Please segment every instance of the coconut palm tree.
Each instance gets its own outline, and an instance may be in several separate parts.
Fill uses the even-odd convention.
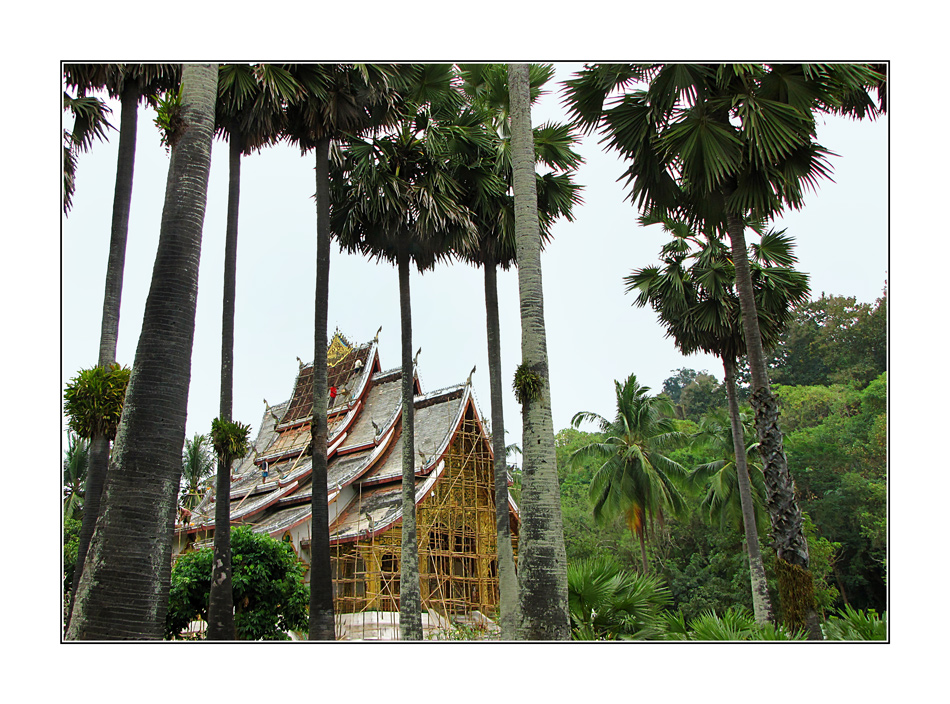
[[[594,519],[605,522],[623,514],[633,537],[639,541],[643,574],[649,573],[645,543],[646,531],[656,521],[662,522],[666,514],[680,514],[685,507],[684,499],[677,486],[686,478],[687,470],[663,453],[687,441],[687,436],[675,428],[673,403],[664,396],[651,396],[649,387],[641,386],[632,373],[623,383],[615,382],[617,411],[614,421],[589,411],[578,412],[571,420],[575,428],[586,422],[594,422],[605,438],[577,450],[572,456],[572,462],[587,458],[597,458],[604,461],[591,479],[590,490]]]
[[[63,464],[63,493],[64,502],[63,513],[64,519],[81,518],[85,490],[84,486],[88,467],[88,452],[89,442],[74,432],[69,430],[67,449]]]
[[[421,639],[421,597],[418,568],[418,546],[415,513],[414,385],[410,283],[409,272],[412,263],[421,273],[448,259],[460,240],[474,233],[469,211],[461,202],[461,190],[453,175],[452,160],[469,150],[461,147],[460,142],[472,143],[472,150],[486,135],[471,112],[457,113],[462,101],[453,86],[454,72],[449,65],[419,65],[406,86],[407,116],[387,131],[369,140],[347,139],[332,186],[332,228],[343,248],[396,264],[399,278],[402,358],[402,399],[401,437],[403,456],[400,603],[400,633],[403,640]]]
[[[695,466],[688,475],[687,481],[690,486],[705,493],[701,506],[711,521],[717,521],[722,528],[730,526],[742,529],[744,524],[735,448],[730,415],[722,409],[714,409],[701,418],[696,431],[690,434],[690,444],[705,451],[718,459]],[[755,437],[754,420],[749,409],[740,409],[739,418],[743,433],[743,444],[751,491],[756,530],[768,520],[765,508],[766,492],[760,464],[753,459],[757,456],[757,441]]]
[[[184,484],[180,497],[180,507],[189,510],[200,502],[202,491],[207,485],[215,473],[215,465],[212,457],[210,444],[207,436],[196,433],[192,439],[186,439],[182,457],[182,476]]]
[[[746,541],[749,553],[754,613],[761,624],[770,621],[772,612],[759,543],[743,428],[740,421],[735,376],[738,361],[746,352],[739,300],[735,290],[735,269],[731,261],[729,249],[721,240],[699,236],[684,222],[649,214],[639,219],[642,225],[660,224],[674,238],[661,251],[662,267],[650,266],[636,271],[624,279],[628,292],[640,292],[634,304],[643,307],[649,303],[684,354],[703,351],[717,355],[723,362],[733,447]],[[783,232],[769,231],[763,233],[760,243],[754,246],[751,257],[760,334],[768,349],[777,344],[782,330],[791,318],[793,306],[806,300],[809,292],[807,276],[790,268],[796,260],[792,252],[792,241]],[[688,259],[694,263],[688,268],[683,267]]]
[[[124,409],[117,435],[101,514],[89,550],[87,563],[75,592],[75,608],[66,634],[69,639],[130,639],[162,637],[171,565],[171,532],[175,514],[181,473],[194,327],[201,238],[210,165],[218,71],[216,63],[183,66],[181,119],[186,128],[172,152],[156,260]]]
[[[519,536],[519,577],[522,638],[529,640],[569,640],[570,632],[567,593],[566,561],[550,400],[550,384],[544,318],[540,255],[541,247],[534,148],[531,122],[529,68],[528,64],[510,64],[508,68],[510,103],[516,252],[522,327],[522,360],[515,377],[516,394],[522,405],[523,429],[523,474],[521,528]]]
[[[394,87],[400,72],[395,66],[368,64],[305,64],[286,67],[303,92],[287,106],[287,138],[305,153],[313,150],[315,157],[317,246],[316,250],[313,399],[313,417],[311,425],[312,486],[311,598],[309,616],[309,638],[313,640],[331,640],[335,639],[327,498],[327,352],[328,346],[327,331],[330,255],[330,168],[329,155],[331,142],[345,135],[357,135],[380,126],[389,119],[396,96]]]
[[[460,68],[461,85],[469,104],[482,115],[488,129],[494,130],[493,147],[478,159],[470,160],[456,175],[475,223],[478,239],[475,247],[461,251],[457,255],[484,269],[495,488],[496,526],[501,601],[500,614],[502,639],[516,639],[519,620],[517,577],[511,543],[501,371],[501,354],[497,284],[497,267],[508,270],[515,262],[514,219],[513,197],[510,192],[511,176],[510,132],[508,128],[509,98],[506,66],[502,64],[462,64]],[[573,181],[573,170],[580,162],[580,156],[571,148],[576,141],[567,127],[549,124],[534,129],[535,158],[551,171],[537,175],[539,225],[543,242],[549,240],[552,223],[561,215],[571,222],[573,205],[580,203],[579,188]],[[540,97],[542,85],[554,75],[551,65],[531,65],[530,72],[532,98]]]
[[[777,402],[770,388],[759,329],[744,231],[749,220],[767,221],[787,207],[802,208],[805,192],[830,175],[829,154],[816,140],[816,112],[833,112],[873,117],[880,111],[866,91],[881,86],[886,79],[869,65],[741,64],[678,64],[632,65],[591,65],[567,84],[566,101],[577,123],[588,130],[598,127],[605,133],[605,143],[625,156],[631,201],[650,211],[683,219],[709,235],[729,234],[753,387],[752,400],[768,489],[772,535],[786,601],[786,614],[801,613],[813,638],[821,639],[803,525],[784,451]],[[642,79],[648,82],[646,88],[625,92]]]

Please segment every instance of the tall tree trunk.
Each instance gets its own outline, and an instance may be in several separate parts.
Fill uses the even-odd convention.
[[[744,432],[740,421],[735,376],[735,361],[723,358],[724,376],[727,393],[742,517],[750,566],[750,575],[754,617],[757,623],[764,625],[772,620],[772,610],[758,536],[752,492],[745,447]]]
[[[412,331],[408,243],[403,239],[398,255],[398,267],[400,298],[402,359],[402,412],[401,427],[402,449],[402,509],[400,601],[400,634],[402,640],[422,640],[421,607],[421,597],[416,519],[415,489],[414,424],[414,385],[412,351]]]
[[[328,437],[327,400],[328,389],[327,360],[328,288],[330,265],[329,190],[329,138],[318,140],[315,149],[317,233],[313,382],[313,415],[311,428],[312,474],[312,500],[309,634],[309,640],[334,640],[335,636],[329,531],[327,470],[327,441]]]
[[[530,113],[528,66],[524,64],[510,64],[508,69],[511,110],[511,134],[517,254],[522,331],[522,370],[528,370],[541,385],[539,397],[523,399],[523,479],[518,574],[520,586],[521,634],[525,640],[570,640],[565,550],[556,463],[544,318],[533,138]]]
[[[99,356],[99,366],[106,366],[116,362],[116,353],[124,269],[133,182],[135,153],[137,137],[137,109],[141,94],[137,82],[130,80],[126,84],[121,97],[121,111],[116,178],[114,195],[110,249],[107,269],[101,326]]]
[[[183,70],[181,116],[187,129],[172,153],[156,258],[139,341],[104,492],[100,519],[91,542],[86,565],[75,594],[75,605],[67,639],[160,639],[163,634],[171,567],[171,542],[181,471],[194,329],[201,241],[209,171],[217,89],[217,64],[186,65]]]
[[[98,366],[106,367],[116,362],[117,340],[134,170],[135,151],[137,138],[137,109],[141,93],[136,81],[128,81],[121,96],[121,113],[109,256],[107,266],[102,312]],[[71,584],[72,595],[67,623],[72,613],[76,588],[82,575],[83,567],[100,509],[102,489],[105,485],[109,459],[109,441],[106,437],[91,438],[82,524],[80,531],[76,563]]]
[[[243,148],[242,137],[233,119],[229,139],[229,186],[226,229],[222,315],[221,377],[219,419],[228,422],[232,421],[234,325],[236,288],[236,278],[241,159]],[[236,640],[233,597],[230,534],[230,482],[232,457],[219,454],[217,461],[214,549],[212,575],[209,598],[207,639],[212,640]]]
[[[760,333],[744,233],[744,225],[734,211],[727,213],[727,228],[730,238],[748,360],[752,379],[753,392],[751,398],[767,490],[773,542],[778,561],[779,590],[786,622],[792,627],[807,629],[809,639],[822,639],[814,598],[813,576],[808,568],[809,562],[807,542],[804,535],[802,514],[796,500],[794,483],[788,470],[779,423],[779,410],[777,400],[771,392]],[[727,201],[734,188],[730,185],[723,190]]]
[[[501,355],[496,264],[489,254],[484,263],[489,374],[490,380],[492,443],[494,459],[494,473],[498,572],[500,591],[500,622],[502,640],[515,640],[518,636],[519,612],[517,575],[512,548],[508,492],[505,432],[503,410]]]

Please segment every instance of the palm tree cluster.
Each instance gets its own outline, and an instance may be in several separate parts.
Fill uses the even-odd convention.
[[[228,495],[232,461],[247,449],[245,426],[231,419],[241,157],[284,140],[314,155],[316,234],[312,453],[313,462],[310,639],[334,639],[327,500],[327,332],[331,244],[396,266],[401,314],[403,485],[400,627],[403,639],[422,638],[415,522],[411,265],[423,272],[455,259],[484,268],[491,386],[502,632],[505,638],[569,639],[571,622],[550,400],[540,255],[556,218],[570,218],[578,202],[576,131],[601,131],[605,145],[625,157],[630,200],[643,212],[642,224],[661,224],[674,238],[661,252],[662,266],[639,269],[626,279],[637,305],[651,305],[683,352],[710,351],[723,360],[730,403],[732,460],[694,472],[694,482],[720,477],[708,508],[725,513],[734,475],[750,554],[758,548],[748,448],[758,449],[786,616],[820,638],[809,589],[808,552],[763,356],[787,321],[789,307],[807,296],[807,278],[792,269],[791,241],[764,226],[786,207],[801,208],[805,192],[830,174],[826,151],[816,140],[816,114],[827,112],[872,118],[884,109],[885,80],[879,66],[778,64],[594,64],[566,83],[565,98],[573,123],[531,126],[531,105],[553,74],[551,66],[446,64],[65,64],[64,108],[76,115],[74,129],[64,135],[64,212],[70,208],[78,153],[106,134],[106,111],[96,92],[121,100],[119,150],[98,368],[114,368],[133,169],[137,107],[144,101],[157,108],[171,156],[158,251],[124,409],[115,432],[91,434],[84,513],[89,556],[79,556],[67,638],[161,638],[168,592],[170,553],[166,529],[178,505],[202,232],[213,136],[228,140],[230,170],[223,295],[220,412],[212,433],[217,458],[216,495]],[[603,459],[591,488],[595,516],[606,519],[622,513],[639,542],[646,572],[645,536],[651,525],[683,507],[677,484],[687,473],[664,452],[685,439],[672,426],[670,409],[632,376],[616,386],[617,414],[613,422],[588,411],[576,414],[574,424],[594,420],[606,438],[579,452]],[[530,380],[533,392],[521,394],[524,462],[518,569],[514,565],[508,517],[496,270],[518,264],[522,328],[521,378]],[[214,562],[223,566],[212,581],[211,638],[232,638],[227,501],[219,501]],[[745,355],[751,369],[757,442],[745,439],[735,394],[735,364]],[[208,471],[198,438],[189,446],[193,491]],[[769,605],[760,599],[754,611],[760,624],[770,618]],[[101,508],[89,499],[95,483],[103,485]],[[746,247],[747,228],[762,236],[757,245]],[[765,586],[752,575],[755,594]]]
[[[317,244],[314,335],[313,526],[310,638],[334,638],[326,500],[326,329],[331,231],[343,248],[397,265],[402,316],[404,464],[402,638],[421,638],[414,514],[413,386],[409,265],[423,271],[454,258],[485,265],[487,314],[498,320],[494,268],[515,263],[515,215],[510,131],[506,125],[508,76],[504,66],[325,64],[270,64],[141,68],[136,65],[66,65],[65,82],[82,96],[102,89],[123,100],[123,128],[143,97],[157,109],[174,168],[197,170],[199,186],[192,201],[180,197],[193,183],[169,180],[163,229],[158,258],[191,257],[174,275],[156,268],[129,390],[140,393],[111,459],[112,471],[133,460],[142,449],[134,440],[159,414],[158,402],[142,401],[158,386],[187,393],[190,340],[175,353],[149,336],[167,324],[164,313],[186,300],[197,259],[186,248],[199,245],[206,185],[206,126],[230,144],[230,172],[223,305],[220,424],[231,423],[234,309],[241,156],[284,139],[315,155]],[[100,580],[106,555],[162,555],[152,564],[166,563],[167,545],[147,546],[106,518],[154,491],[154,521],[161,521],[170,508],[168,488],[182,473],[183,409],[166,409],[163,442],[177,444],[174,469],[157,472],[134,487],[119,478],[109,485],[107,505],[91,518],[102,538],[94,544],[95,577],[78,594],[79,611],[69,624],[68,637],[116,637],[131,627],[98,613],[92,604],[127,589],[117,578],[103,588]],[[529,127],[527,148],[533,164],[535,146],[548,171],[536,175],[539,221],[533,229],[538,244],[556,217],[569,216],[580,195],[571,175],[581,160],[571,147],[575,139],[566,125],[545,125],[532,135]],[[503,465],[495,490],[505,494],[497,510],[505,515],[501,573],[505,576],[506,634],[513,639],[521,626],[517,604],[507,511],[507,474]],[[167,587],[161,567],[139,571],[150,587],[141,589],[142,614],[160,614]],[[193,493],[206,472],[204,442],[195,437],[184,457]],[[225,567],[211,584],[227,585],[229,517],[221,515],[216,533],[216,561]],[[131,162],[117,180],[125,205],[117,210],[113,239],[124,241]],[[217,493],[228,492],[232,452],[218,452]],[[536,98],[554,70],[534,65],[527,96]],[[110,266],[106,298],[112,311],[121,290],[121,257],[117,271]],[[144,380],[151,359],[169,361],[169,378]],[[212,637],[233,638],[233,626],[215,616],[214,598],[208,618],[223,625]],[[155,634],[158,622],[150,616],[139,625],[138,635]],[[193,300],[184,304],[186,336],[194,333],[186,318],[194,312]],[[493,378],[500,377],[500,353],[490,366]],[[504,425],[499,413],[493,427],[503,442]],[[88,144],[89,137],[76,128],[76,144]],[[172,243],[175,237],[190,237],[184,250]],[[117,328],[117,315],[109,313],[110,329]],[[181,289],[171,294],[172,281],[182,281]],[[566,589],[562,589],[564,620],[566,626]],[[109,332],[112,357],[116,333]],[[134,132],[124,141],[134,145]]]

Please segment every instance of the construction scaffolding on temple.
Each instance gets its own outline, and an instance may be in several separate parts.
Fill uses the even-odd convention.
[[[337,331],[328,349],[328,385],[337,388],[336,400],[328,412],[328,499],[332,577],[337,639],[387,640],[398,639],[402,501],[401,369],[381,371],[376,340],[356,348]],[[415,493],[423,628],[426,638],[448,637],[458,627],[496,633],[499,595],[492,447],[468,382],[423,395],[417,375],[414,379]],[[312,462],[309,453],[313,367],[301,363],[291,400],[267,409],[253,451],[235,466],[230,499],[232,525],[247,525],[290,543],[304,562],[310,564]],[[176,529],[176,552],[183,552],[207,543],[214,531],[214,497],[208,494],[190,515],[183,515]],[[518,509],[512,500],[508,506],[515,550],[518,530]]]

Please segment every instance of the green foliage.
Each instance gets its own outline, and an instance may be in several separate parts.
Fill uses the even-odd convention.
[[[63,464],[63,483],[64,517],[69,518],[80,518],[83,502],[85,481],[88,467],[89,451],[89,441],[70,431],[68,435],[68,445]]]
[[[181,88],[166,92],[157,100],[156,115],[154,122],[160,133],[160,143],[169,152],[177,143],[183,134],[185,126],[181,114]]]
[[[662,391],[675,403],[679,403],[681,391],[697,377],[697,371],[686,368],[681,368],[674,371],[674,376],[668,377],[663,384]]]
[[[666,514],[676,515],[685,505],[677,485],[686,474],[686,470],[664,453],[685,442],[686,437],[676,429],[670,401],[664,396],[650,396],[649,387],[641,386],[632,373],[623,383],[615,382],[617,407],[615,420],[611,422],[596,413],[584,411],[575,414],[571,422],[575,428],[584,422],[595,422],[605,439],[580,448],[572,456],[572,461],[597,458],[601,461],[590,482],[590,495],[595,519],[608,522],[620,514],[625,514],[628,526],[642,539],[649,524],[656,520],[662,521]]]
[[[120,418],[131,371],[129,368],[114,364],[107,367],[94,367],[80,371],[78,375],[71,380],[64,393],[65,402],[64,411],[69,420],[69,428],[82,438],[90,439],[95,436],[105,436],[110,440],[114,439]]]
[[[306,569],[289,544],[252,531],[249,527],[242,526],[231,529],[232,566],[232,589],[235,608],[235,625],[238,637],[247,640],[286,640],[285,632],[293,630],[307,631],[308,625],[309,587],[302,581]],[[180,556],[173,569],[165,631],[166,639],[177,638],[190,622],[199,618],[206,619],[212,572],[213,548],[207,548]]]
[[[799,305],[794,312],[794,317],[768,361],[772,382],[780,384],[806,386],[844,384],[861,388],[887,369],[887,289],[874,304],[858,303],[855,297],[827,296]]]
[[[688,518],[667,522],[668,537],[659,553],[660,569],[670,587],[674,607],[683,613],[687,619],[695,618],[705,611],[721,612],[730,607],[746,606],[752,603],[748,561],[743,545],[743,536],[738,529],[705,522],[702,516],[699,499],[690,497],[689,502],[690,509]]]
[[[63,589],[68,590],[71,584],[77,558],[78,558],[79,536],[82,524],[81,520],[67,517],[64,522],[63,531],[63,564],[64,572]]]
[[[679,405],[682,410],[684,418],[698,422],[702,416],[716,409],[726,408],[727,398],[725,386],[719,383],[715,377],[705,372],[700,372],[690,383],[683,387],[680,393]]]
[[[753,614],[746,607],[729,607],[720,617],[714,610],[705,611],[694,618],[688,619],[681,613],[667,614],[665,620],[666,640],[711,641],[738,641],[805,640],[805,633],[790,632],[783,627],[770,624],[762,626],[756,624]]]
[[[517,368],[514,376],[513,387],[517,399],[519,404],[523,405],[540,400],[542,394],[543,384],[543,380],[541,376],[521,363]]]
[[[611,557],[599,557],[568,564],[568,596],[573,640],[651,639],[658,636],[660,632],[657,626],[660,614],[672,602],[669,590],[658,577],[637,574],[623,570]]]
[[[835,581],[843,599],[857,608],[886,609],[887,487],[887,451],[886,374],[882,374],[860,391],[843,387],[778,387],[784,410],[802,399],[833,399],[828,403],[802,404],[802,423],[784,437],[789,466],[793,470],[802,508],[814,521],[817,536],[837,545],[832,563]]]
[[[828,640],[846,640],[850,641],[871,640],[887,640],[887,615],[885,611],[880,617],[874,609],[870,609],[866,612],[862,610],[855,610],[849,605],[835,615],[829,618],[822,626],[824,637]]]
[[[230,460],[245,456],[249,450],[249,437],[251,429],[249,425],[216,418],[212,421],[211,439],[214,450],[218,456]]]
[[[201,498],[201,489],[214,474],[214,460],[212,456],[208,436],[196,434],[192,439],[186,439],[182,457],[182,486],[179,498],[180,505],[184,508],[189,509],[197,505]]]

